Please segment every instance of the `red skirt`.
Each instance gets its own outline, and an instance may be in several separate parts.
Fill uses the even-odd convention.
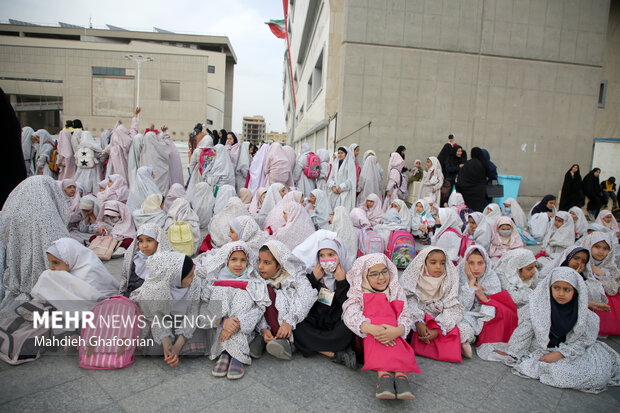
[[[613,296],[606,295],[608,299],[608,304],[611,308],[611,312],[598,311],[594,312],[599,316],[600,320],[600,324],[599,335],[620,335],[620,294],[617,294]]]
[[[493,343],[500,342],[507,343],[518,324],[517,308],[509,294],[505,289],[501,292],[488,296],[489,301],[482,304],[494,307],[496,311],[494,318],[484,323],[482,330],[478,336],[477,347],[485,343]]]
[[[442,334],[441,328],[430,315],[425,314],[425,323],[428,329],[438,329],[439,335],[428,344],[420,340],[417,333],[414,328],[411,345],[417,355],[441,361],[454,362],[462,363],[460,332],[457,325],[445,335]]]
[[[363,340],[364,348],[364,366],[362,370],[384,371],[395,372],[410,372],[419,373],[421,372],[417,364],[414,351],[406,342],[402,337],[396,337],[394,346],[387,346],[379,342],[372,335],[368,334]],[[364,303],[364,316],[370,319],[371,323],[375,325],[387,324],[396,327],[398,324],[398,319],[404,307],[404,302],[399,300],[388,302],[386,295],[381,293],[371,293],[363,295]]]

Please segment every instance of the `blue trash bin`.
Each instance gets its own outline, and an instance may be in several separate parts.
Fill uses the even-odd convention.
[[[500,198],[494,198],[494,202],[497,203],[503,210],[503,204],[504,200],[508,198],[512,198],[517,199],[519,191],[520,181],[521,183],[522,178],[521,176],[505,175],[499,174],[497,180],[499,184],[503,185],[504,189],[504,196]]]

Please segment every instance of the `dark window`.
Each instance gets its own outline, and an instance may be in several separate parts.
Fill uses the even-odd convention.
[[[215,73],[215,66],[211,65],[208,65],[208,73]]]
[[[605,104],[607,87],[607,82],[608,81],[604,80],[600,83],[599,95],[598,100],[598,108],[605,108]]]
[[[116,76],[126,76],[126,69],[124,68],[106,67],[92,67],[92,73],[93,75]]]

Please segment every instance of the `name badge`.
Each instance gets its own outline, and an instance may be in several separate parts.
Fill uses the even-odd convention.
[[[328,306],[331,306],[334,296],[335,293],[324,287],[322,287],[319,292],[318,296],[317,301]]]

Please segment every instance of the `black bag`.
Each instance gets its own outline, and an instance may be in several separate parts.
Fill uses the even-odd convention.
[[[494,184],[488,183],[486,187],[486,196],[489,198],[500,198],[504,196],[504,190],[503,185],[501,185],[496,183]]]

